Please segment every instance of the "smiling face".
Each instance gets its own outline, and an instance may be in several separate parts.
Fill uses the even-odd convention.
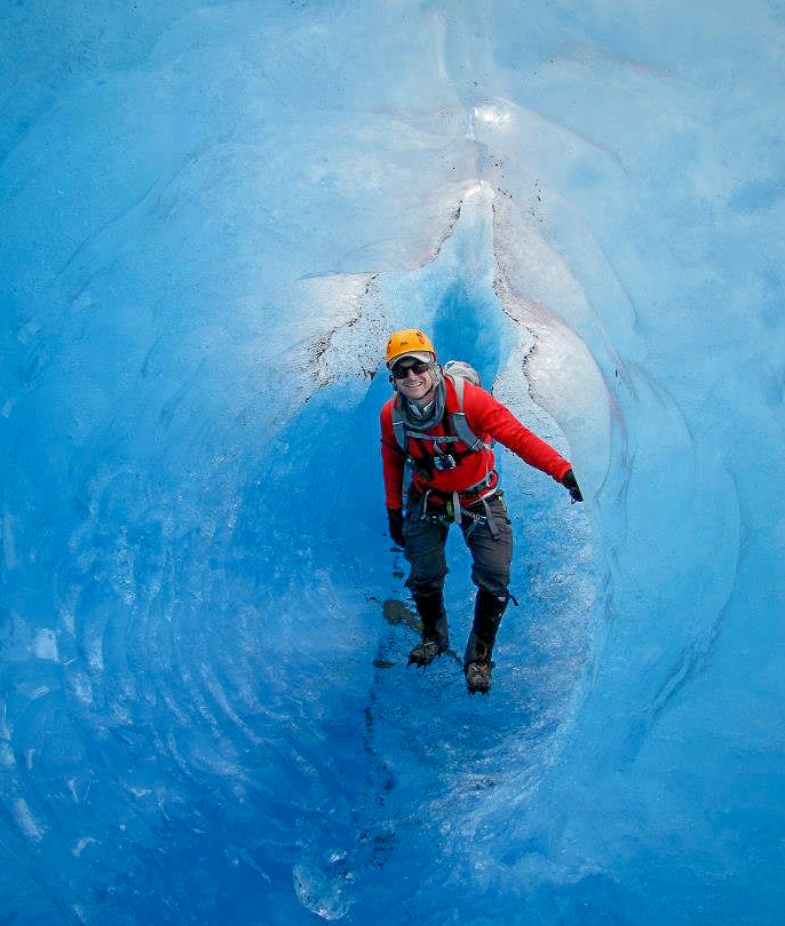
[[[409,400],[422,404],[427,404],[430,400],[435,388],[435,379],[427,363],[412,357],[405,357],[393,365],[393,374],[397,390]]]
[[[409,368],[404,378],[400,378],[396,377],[396,384],[399,391],[409,400],[425,404],[429,401],[429,395],[433,392],[435,383],[432,374],[427,370],[418,374]]]

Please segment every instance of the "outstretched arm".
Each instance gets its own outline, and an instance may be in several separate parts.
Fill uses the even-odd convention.
[[[567,488],[573,501],[584,501],[570,463],[551,446],[528,429],[502,404],[486,391],[467,383],[465,388],[464,401],[467,422],[475,433],[489,435],[518,456],[528,464],[548,474]]]
[[[537,436],[527,428],[504,406],[489,393],[468,383],[465,389],[465,410],[468,423],[475,433],[486,433],[513,452],[528,464],[552,476],[555,480],[561,482],[572,465],[546,442]]]

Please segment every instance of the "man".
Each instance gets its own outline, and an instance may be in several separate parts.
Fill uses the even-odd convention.
[[[469,693],[487,692],[491,686],[492,652],[501,619],[510,598],[508,588],[513,545],[510,522],[499,484],[491,441],[496,440],[531,465],[547,473],[568,489],[574,502],[584,500],[569,462],[526,428],[496,399],[469,379],[450,373],[450,363],[443,371],[436,361],[436,353],[430,339],[419,328],[394,331],[387,344],[386,361],[395,393],[381,411],[382,453],[390,536],[404,551],[410,566],[409,585],[422,623],[421,641],[411,650],[409,664],[428,665],[448,647],[448,631],[442,589],[447,571],[444,548],[450,524],[459,523],[473,559],[472,578],[477,587],[473,625],[464,655],[464,670]],[[456,364],[456,371],[475,375],[466,365]],[[411,473],[404,500],[404,476]]]

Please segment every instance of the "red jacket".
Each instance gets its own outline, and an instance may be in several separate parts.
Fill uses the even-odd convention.
[[[571,464],[554,449],[522,425],[507,408],[486,391],[466,381],[464,393],[464,409],[466,420],[472,431],[486,442],[495,439],[530,465],[550,475],[559,482],[571,468]],[[482,449],[477,452],[465,454],[454,469],[433,472],[430,477],[416,471],[413,477],[413,486],[423,491],[428,488],[449,494],[455,491],[463,491],[479,483],[494,470],[495,462],[493,450]],[[382,454],[387,507],[395,510],[402,508],[402,492],[406,455],[402,450],[394,433],[392,412],[396,396],[392,396],[385,404],[381,412]],[[445,378],[446,392],[445,414],[441,423],[427,432],[430,435],[448,435],[444,422],[450,414],[460,410],[455,390],[449,378]],[[432,443],[408,438],[408,454],[416,460],[432,458]],[[448,445],[448,452],[462,454],[468,450],[465,444],[457,442]],[[488,487],[488,491],[495,485],[494,481]]]

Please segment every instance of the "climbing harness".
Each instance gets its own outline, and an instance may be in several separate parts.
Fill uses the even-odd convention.
[[[467,540],[478,526],[487,524],[493,540],[497,540],[501,537],[496,518],[491,511],[488,499],[494,496],[504,494],[499,486],[496,471],[492,470],[483,480],[466,490],[444,493],[430,487],[423,493],[410,498],[412,505],[412,516],[420,520],[428,520],[448,526],[454,523],[461,525]],[[468,500],[488,486],[493,486],[485,495],[468,502]],[[474,510],[478,505],[482,506],[482,515]],[[469,522],[467,527],[463,528],[464,521]]]

